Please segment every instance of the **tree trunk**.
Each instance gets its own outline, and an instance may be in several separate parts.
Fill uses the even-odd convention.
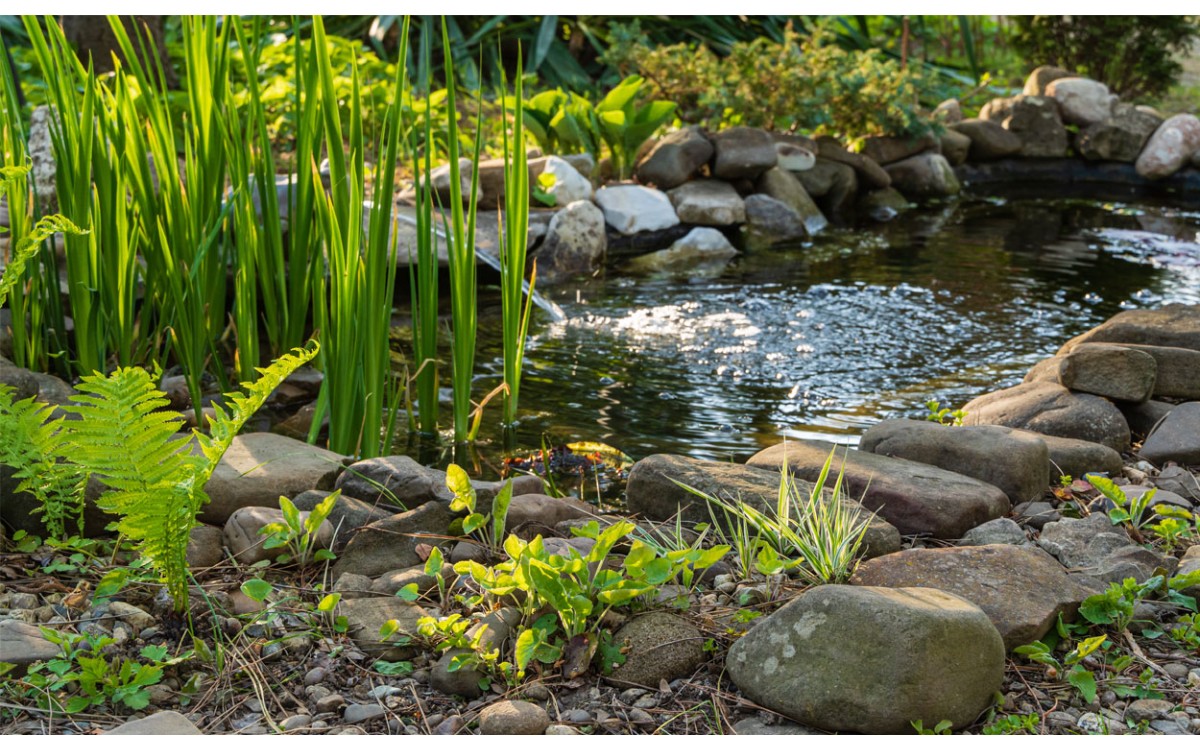
[[[113,31],[105,16],[61,16],[61,24],[67,39],[74,47],[84,65],[91,59],[96,74],[111,72],[114,68],[113,55],[123,59]],[[165,44],[164,28],[166,16],[154,15],[140,16],[119,16],[137,47],[140,30],[147,27],[156,48],[165,73],[168,87],[177,88],[178,80],[169,60]],[[155,68],[154,61],[141,60],[148,70]]]

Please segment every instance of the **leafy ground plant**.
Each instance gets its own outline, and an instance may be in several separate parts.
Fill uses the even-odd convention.
[[[313,508],[306,517],[301,517],[301,513],[287,496],[280,496],[279,503],[285,520],[265,525],[259,533],[267,537],[263,544],[264,549],[288,548],[288,552],[278,557],[277,561],[283,563],[293,562],[303,567],[314,561],[319,562],[334,559],[334,555],[329,549],[316,549],[317,537],[321,526],[326,520],[340,496],[340,490],[335,490]]]
[[[115,643],[111,637],[97,635],[61,633],[49,628],[41,628],[43,636],[61,649],[61,656],[31,665],[23,678],[0,680],[0,691],[17,693],[17,698],[35,698],[39,708],[58,712],[77,713],[108,704],[134,710],[146,709],[150,701],[148,687],[161,681],[164,667],[190,659],[191,653],[167,660],[167,646],[146,646],[139,653],[146,662],[106,655],[105,649]],[[13,668],[12,664],[0,664],[0,677]]]

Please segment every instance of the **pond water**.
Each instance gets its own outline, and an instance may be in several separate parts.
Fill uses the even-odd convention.
[[[659,451],[738,462],[785,437],[817,437],[853,444],[864,429],[884,417],[924,416],[929,398],[955,409],[982,393],[1017,384],[1031,364],[1053,353],[1067,340],[1124,309],[1200,300],[1200,212],[1153,204],[993,197],[965,199],[942,207],[909,212],[891,222],[830,231],[801,246],[742,254],[727,266],[672,276],[637,276],[610,271],[604,279],[546,292],[571,319],[557,324],[535,312],[521,394],[520,446],[537,448],[544,434],[554,444],[582,440],[606,443],[637,459]],[[489,390],[502,379],[498,314],[482,309],[477,393]]]

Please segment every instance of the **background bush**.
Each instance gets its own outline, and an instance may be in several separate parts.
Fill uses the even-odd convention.
[[[1030,68],[1040,64],[1052,64],[1102,81],[1123,98],[1128,100],[1164,94],[1176,81],[1183,69],[1176,56],[1200,40],[1200,22],[1196,17],[1178,16],[1015,16],[1014,45],[1027,59]]]

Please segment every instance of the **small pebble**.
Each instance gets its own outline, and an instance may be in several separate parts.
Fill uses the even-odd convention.
[[[535,701],[545,701],[550,699],[550,691],[543,685],[537,683],[533,683],[525,687],[523,693],[525,698]]]
[[[560,724],[553,724],[548,727],[543,734],[554,736],[576,735],[580,734],[578,730],[568,725]]]
[[[634,708],[629,711],[628,717],[631,722],[638,724],[644,724],[653,723],[654,720],[650,714],[639,708]]]
[[[312,729],[325,729],[329,726],[327,722],[323,720],[314,720],[308,725]]]
[[[367,692],[367,696],[374,699],[381,700],[404,692],[401,688],[389,685],[379,685]]]
[[[1164,669],[1172,678],[1181,682],[1186,682],[1189,674],[1189,669],[1187,665],[1179,662],[1169,662],[1164,665]]]
[[[286,731],[292,731],[312,725],[312,717],[306,714],[297,714],[288,717],[279,723],[280,728]]]
[[[324,696],[316,701],[316,708],[319,713],[335,711],[346,703],[346,699],[340,694],[335,693]]]
[[[383,716],[386,712],[384,708],[377,704],[350,704],[345,709],[344,716],[344,720],[349,723],[356,724],[371,720]]]
[[[461,716],[454,715],[444,719],[435,726],[433,733],[437,735],[454,735],[459,733],[463,728],[465,724]]]
[[[571,709],[562,716],[564,720],[572,723],[581,724],[592,722],[593,718],[592,716],[588,711],[581,709]]]
[[[640,698],[633,704],[636,709],[643,709],[656,708],[659,704],[658,698],[653,695],[647,695]]]
[[[647,694],[647,690],[639,688],[630,688],[623,691],[619,694],[619,699],[624,703],[628,705],[633,705],[638,699]]]
[[[1104,732],[1106,723],[1101,717],[1094,713],[1088,712],[1080,716],[1076,723],[1081,730],[1090,734],[1099,734]]]
[[[388,733],[395,734],[405,733],[406,728],[403,722],[397,718],[392,718],[387,721]]]
[[[1143,699],[1132,702],[1125,710],[1125,719],[1134,723],[1162,718],[1166,716],[1175,706],[1168,701],[1155,699]]]

